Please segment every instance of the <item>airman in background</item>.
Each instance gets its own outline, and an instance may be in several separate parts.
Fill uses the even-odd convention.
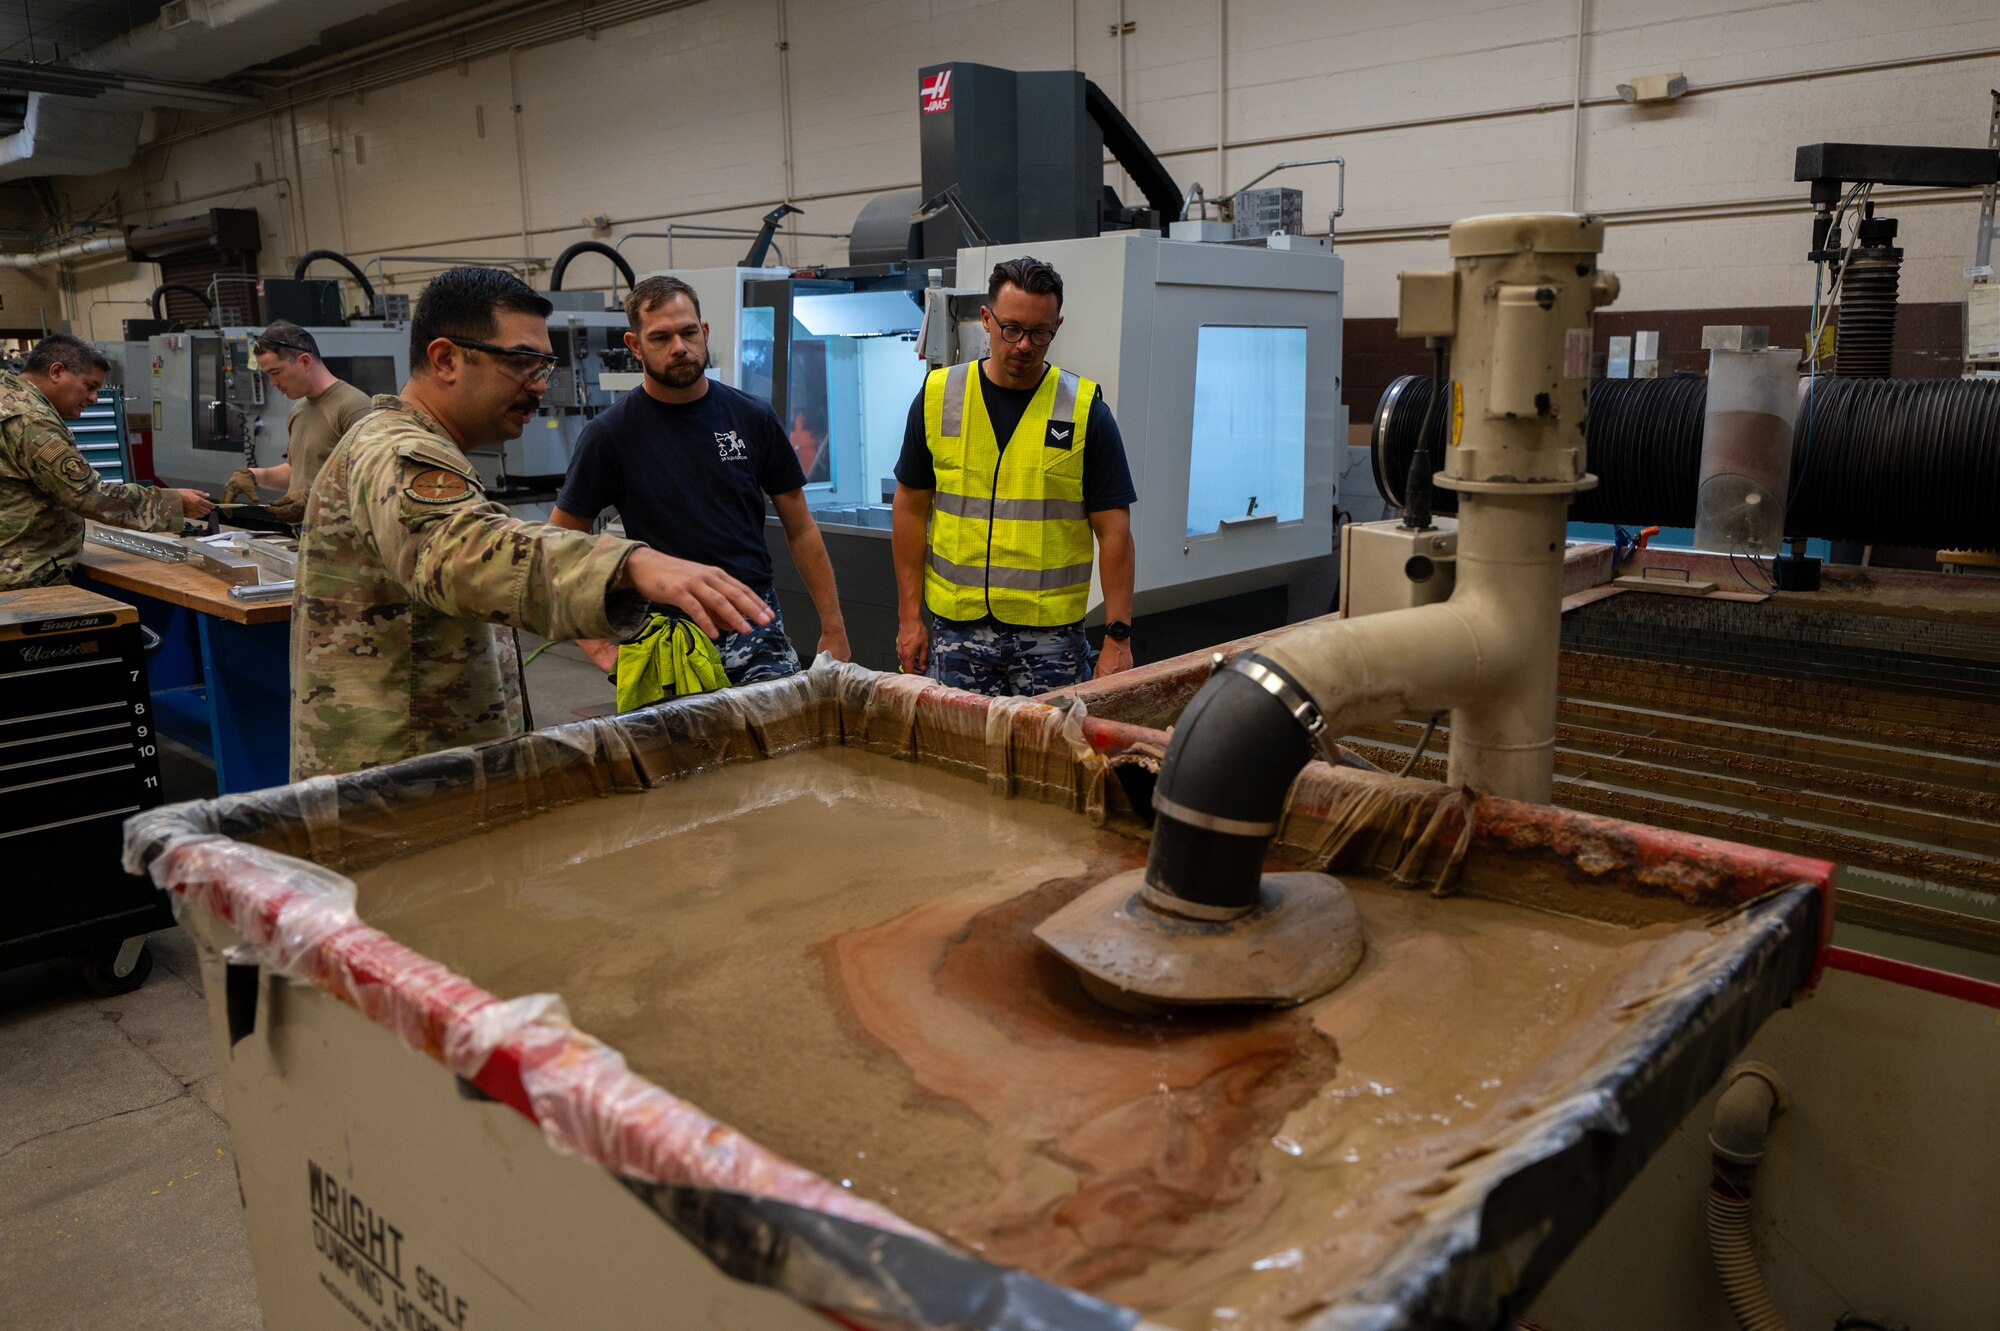
[[[282,491],[282,496],[267,506],[272,516],[296,525],[301,518],[310,486],[340,438],[371,409],[371,397],[360,389],[339,379],[325,363],[313,333],[293,322],[280,320],[269,325],[253,344],[258,370],[273,388],[295,403],[286,417],[287,459],[273,466],[240,468],[229,477],[222,494],[222,503],[258,503],[260,487]]]
[[[63,583],[84,539],[85,519],[138,530],[179,532],[185,518],[203,518],[214,505],[203,491],[104,482],[77,447],[66,421],[94,402],[110,365],[102,353],[82,340],[54,333],[35,346],[20,373],[0,372],[0,590]]]

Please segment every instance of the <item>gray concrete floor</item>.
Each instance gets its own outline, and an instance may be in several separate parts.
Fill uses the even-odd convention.
[[[0,1328],[10,1331],[63,1331],[122,1326],[175,1331],[255,1331],[261,1324],[194,946],[178,927],[151,936],[154,972],[137,992],[106,1000],[85,997],[71,967],[50,963],[0,973]],[[558,644],[527,668],[530,702],[538,725],[549,726],[612,710],[612,687],[572,644]],[[213,771],[199,757],[168,744],[163,753],[163,786],[169,801],[213,796]],[[523,633],[523,650],[532,651],[542,640]]]

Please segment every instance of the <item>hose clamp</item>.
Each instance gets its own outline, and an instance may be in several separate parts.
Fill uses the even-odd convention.
[[[1325,717],[1314,701],[1281,672],[1245,655],[1229,662],[1221,668],[1244,675],[1277,699],[1303,728],[1325,761],[1336,763],[1340,761],[1334,741],[1328,734]]]
[[[1203,923],[1224,923],[1238,919],[1255,911],[1258,905],[1240,906],[1212,906],[1181,897],[1170,891],[1147,882],[1142,884],[1136,895],[1139,901],[1159,912]]]
[[[1166,798],[1155,792],[1151,799],[1152,809],[1188,826],[1232,836],[1269,838],[1277,832],[1279,824],[1275,821],[1250,821],[1204,813]]]

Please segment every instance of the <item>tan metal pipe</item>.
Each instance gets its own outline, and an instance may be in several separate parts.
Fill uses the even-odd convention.
[[[1460,509],[1456,584],[1449,601],[1412,609],[1312,625],[1272,640],[1257,651],[1298,680],[1319,707],[1330,736],[1399,716],[1451,709],[1450,782],[1485,792],[1546,804],[1552,791],[1563,543],[1569,495],[1467,494]]]
[[[1446,459],[1437,483],[1460,492],[1454,591],[1444,603],[1311,625],[1277,637],[1218,671],[1183,714],[1164,760],[1154,795],[1155,827],[1145,878],[1152,905],[1206,920],[1246,918],[1259,908],[1262,860],[1290,783],[1312,750],[1358,727],[1400,716],[1451,710],[1450,781],[1480,792],[1545,803],[1552,794],[1564,537],[1569,499],[1596,482],[1585,471],[1583,424],[1592,310],[1616,296],[1617,283],[1596,268],[1604,232],[1601,219],[1573,214],[1476,217],[1451,228],[1452,272],[1403,274],[1399,333],[1451,341],[1454,376],[1444,397]]]
[[[1604,228],[1598,219],[1571,214],[1471,219],[1452,228],[1453,273],[1405,274],[1401,332],[1451,340],[1454,368],[1443,484],[1461,492],[1454,592],[1443,604],[1315,626],[1271,641],[1260,653],[1289,672],[1318,704],[1331,735],[1396,715],[1452,710],[1449,778],[1453,784],[1517,799],[1546,803],[1552,790],[1563,546],[1568,505],[1573,494],[1595,483],[1585,471],[1582,426],[1591,310],[1615,296],[1616,282],[1595,270]]]
[[[0,265],[21,269],[31,269],[99,255],[123,253],[126,247],[124,237],[120,235],[90,237],[45,250],[0,254]]]

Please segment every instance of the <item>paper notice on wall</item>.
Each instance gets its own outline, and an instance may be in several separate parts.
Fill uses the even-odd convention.
[[[1966,354],[1969,359],[2000,359],[2000,285],[1987,283],[1971,287],[1968,294]]]

